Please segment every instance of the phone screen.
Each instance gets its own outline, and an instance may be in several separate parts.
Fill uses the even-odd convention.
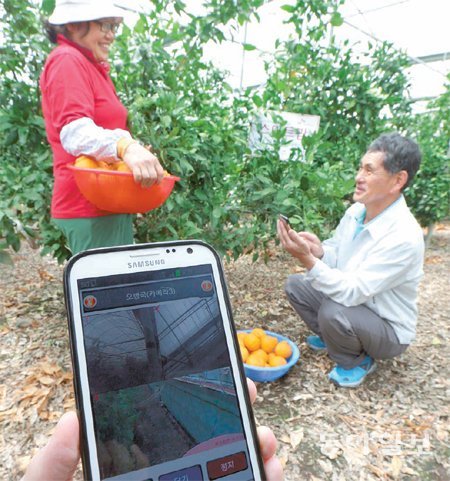
[[[199,481],[219,479],[249,481],[254,479],[247,446],[217,294],[211,264],[78,279],[77,284],[79,295],[86,364],[95,435],[99,471],[103,480]]]

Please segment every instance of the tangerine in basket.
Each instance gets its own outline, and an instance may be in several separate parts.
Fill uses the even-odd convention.
[[[98,163],[98,167],[97,168],[105,170],[115,170],[115,163],[109,164],[108,163],[104,161],[98,160],[97,163]]]
[[[260,338],[255,335],[256,334],[250,333],[244,338],[244,344],[247,349],[252,352],[257,350],[260,348],[261,344]]]
[[[75,160],[75,164],[67,166],[73,173],[77,186],[86,199],[100,209],[112,213],[145,213],[162,205],[170,195],[174,187],[175,182],[181,180],[177,176],[173,176],[168,173],[164,173],[164,178],[158,183],[145,188],[134,180],[133,174],[123,161],[119,161],[109,164],[103,161],[98,161],[89,156],[81,156]]]
[[[246,364],[248,364],[252,366],[261,367],[266,367],[266,363],[265,362],[258,354],[254,353],[250,353],[248,357],[247,356]]]
[[[260,339],[266,335],[265,331],[263,329],[259,328],[254,328],[251,333],[260,338]]]
[[[248,349],[244,346],[240,345],[240,350],[242,359],[244,363],[245,363],[248,358],[249,354],[249,353]]]
[[[128,166],[124,161],[120,161],[116,163],[115,164],[115,170],[121,172],[132,172],[130,168]]]
[[[287,362],[285,358],[280,356],[274,355],[269,360],[269,365],[272,367],[276,367],[281,366],[287,364]]]
[[[75,166],[81,168],[87,168],[94,169],[99,168],[98,162],[93,158],[88,156],[82,156],[78,157],[75,162]]]
[[[278,339],[273,336],[267,335],[265,334],[261,339],[261,349],[263,349],[266,353],[270,353],[274,351],[275,348],[278,343]]]
[[[237,334],[237,338],[240,345],[244,345],[244,340],[247,335],[247,333],[243,332],[238,332]]]
[[[268,362],[268,355],[264,350],[260,349],[257,350],[252,353],[260,357],[265,363]]]
[[[286,341],[281,341],[275,346],[274,353],[278,356],[280,356],[286,359],[290,357],[292,354],[292,349],[288,342]]]
[[[286,365],[293,353],[293,349],[287,340],[280,340],[275,336],[271,335],[261,328],[254,328],[253,330],[245,332],[238,332],[237,337],[244,363],[252,366],[272,368],[273,367],[280,367]]]

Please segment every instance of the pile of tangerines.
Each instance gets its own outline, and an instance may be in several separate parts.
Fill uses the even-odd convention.
[[[286,340],[280,341],[275,337],[268,334],[261,328],[256,328],[249,332],[238,332],[237,336],[243,361],[246,364],[258,367],[276,367],[285,365],[288,359],[292,354],[292,348]]]
[[[77,158],[75,162],[75,166],[81,168],[106,170],[124,172],[131,172],[131,171],[125,162],[121,160],[116,162],[110,163],[104,162],[106,161],[96,160],[95,158],[83,155]]]
[[[126,163],[122,160],[117,161],[110,163],[101,160],[97,160],[91,156],[82,155],[77,158],[74,165],[77,167],[87,169],[97,169],[110,171],[125,172],[131,173],[132,172]],[[170,176],[169,172],[164,169],[164,177]]]

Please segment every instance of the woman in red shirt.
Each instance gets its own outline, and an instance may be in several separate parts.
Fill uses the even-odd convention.
[[[111,163],[123,160],[131,170],[136,181],[147,187],[163,179],[163,169],[156,157],[131,137],[127,129],[127,111],[118,98],[109,74],[108,54],[123,17],[123,11],[114,5],[111,0],[56,0],[56,6],[46,25],[49,39],[58,46],[49,54],[40,78],[40,86],[42,93],[42,105],[47,135],[53,153],[54,171],[54,184],[51,209],[52,218],[65,235],[73,254],[89,248],[128,244],[133,242],[132,216],[127,214],[112,214],[98,209],[85,198],[77,188],[73,175],[67,166],[74,163],[76,157],[83,154]]]

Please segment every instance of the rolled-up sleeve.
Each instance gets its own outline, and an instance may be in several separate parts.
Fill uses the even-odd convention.
[[[81,118],[67,124],[61,129],[60,138],[63,148],[69,153],[74,156],[85,155],[89,155],[99,159],[108,159],[119,160],[117,156],[117,141],[121,138],[132,138],[128,131],[120,129],[105,129],[96,125],[91,118]]]

